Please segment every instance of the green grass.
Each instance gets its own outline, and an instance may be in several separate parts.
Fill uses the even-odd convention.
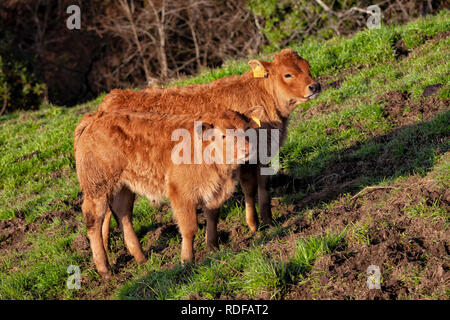
[[[61,280],[68,276],[67,269],[69,265],[79,265],[83,258],[71,249],[71,244],[76,235],[65,227],[61,228],[57,227],[55,223],[51,225],[41,225],[47,232],[30,235],[25,241],[32,244],[32,249],[25,252],[15,252],[7,257],[2,257],[1,261],[0,272],[2,276],[0,279],[0,299],[50,299],[71,298],[75,297],[75,292],[66,288],[61,285]]]
[[[294,271],[290,270],[293,273],[303,274],[312,269],[315,260],[321,255],[330,253],[337,249],[337,248],[345,246],[345,239],[346,231],[344,230],[339,233],[334,234],[328,231],[324,236],[316,237],[311,236],[307,239],[301,239],[297,241],[296,248],[293,256],[290,261],[290,266]]]
[[[185,299],[195,295],[208,299],[214,299],[223,296],[255,298],[263,292],[268,292],[270,300],[276,298],[284,291],[287,282],[291,281],[301,274],[304,275],[310,270],[315,259],[324,254],[332,252],[343,243],[345,235],[327,233],[324,237],[311,237],[297,241],[295,252],[288,263],[284,263],[280,258],[275,255],[271,258],[258,247],[236,253],[224,250],[207,258],[204,263],[194,268],[177,265],[169,270],[161,268],[158,261],[152,261],[151,273],[143,278],[125,285],[118,296],[123,299]]]
[[[75,197],[78,191],[76,179],[72,173],[74,166],[72,149],[73,143],[72,133],[79,116],[75,114],[71,110],[57,107],[48,107],[32,115],[27,119],[16,119],[8,121],[8,125],[3,125],[0,131],[0,144],[2,148],[2,160],[0,164],[0,177],[2,184],[0,202],[0,218],[5,219],[14,217],[15,213],[20,211],[26,216],[31,218],[49,210],[48,199],[60,199],[69,196]],[[64,179],[52,179],[51,174],[57,170],[62,170],[62,175],[69,175]],[[38,154],[28,159],[20,160],[21,157],[29,155],[37,150]],[[47,187],[52,184],[52,188]]]
[[[446,226],[448,226],[450,222],[450,213],[436,201],[431,201],[428,199],[423,199],[417,204],[405,208],[405,212],[412,217],[418,217],[425,218],[433,223],[435,220],[439,221],[441,217],[444,217]]]
[[[415,175],[431,178],[442,191],[450,185],[449,149],[450,113],[448,109],[424,121],[419,114],[409,125],[397,127],[384,116],[383,108],[387,102],[374,98],[386,92],[397,90],[408,92],[415,103],[423,102],[422,93],[425,86],[440,83],[444,86],[434,97],[441,100],[449,97],[450,39],[432,40],[437,33],[450,30],[450,11],[443,11],[438,15],[419,19],[403,26],[391,26],[325,41],[310,40],[293,47],[302,56],[311,62],[312,75],[344,80],[338,89],[325,90],[319,98],[300,106],[291,118],[289,135],[281,154],[281,169],[303,182],[299,191],[280,194],[281,205],[293,207],[291,216],[284,217],[280,206],[273,211],[278,223],[274,227],[259,230],[253,237],[245,224],[244,203],[240,194],[234,197],[221,208],[219,231],[228,232],[228,239],[217,253],[204,253],[204,228],[200,228],[195,240],[196,251],[202,253],[202,259],[192,267],[179,265],[180,237],[176,232],[164,232],[159,239],[152,239],[153,231],[173,222],[171,209],[152,207],[144,197],[136,201],[133,221],[136,232],[149,256],[148,264],[140,266],[133,262],[125,263],[119,268],[117,277],[108,284],[100,284],[100,279],[94,268],[89,250],[79,250],[73,245],[85,232],[81,213],[75,211],[73,202],[80,194],[73,156],[73,130],[84,113],[95,109],[105,95],[89,103],[70,108],[44,105],[38,111],[28,112],[19,111],[0,117],[0,221],[22,216],[29,223],[34,223],[35,229],[25,233],[20,245],[0,250],[0,299],[67,299],[90,298],[145,299],[184,299],[193,296],[211,299],[222,297],[279,299],[284,297],[293,285],[305,282],[315,270],[315,261],[321,257],[346,248],[348,238],[361,246],[370,246],[370,219],[357,223],[349,223],[346,229],[339,228],[303,236],[304,229],[295,231],[282,222],[301,218],[316,224],[315,215],[340,205],[353,206],[352,195],[368,186],[389,185]],[[302,207],[302,200],[320,190],[330,177],[324,176],[335,163],[374,163],[374,169],[358,172],[347,189],[328,202],[309,203],[307,207]],[[404,207],[404,213],[414,219],[425,219],[433,224],[443,220],[448,228],[448,213],[442,205],[424,199]],[[233,74],[241,74],[248,69],[247,62],[230,60],[222,68],[206,71],[197,76],[174,81],[168,86],[207,82]],[[113,221],[113,233],[109,257],[112,262],[126,260],[125,247]],[[68,265],[80,265],[84,283],[80,290],[70,290],[65,286]],[[45,215],[52,217],[53,212],[70,212],[76,216],[69,218],[80,226],[75,228],[64,220],[38,220]],[[412,50],[407,58],[396,59],[393,45],[401,38]],[[320,106],[326,106],[311,117],[305,116]],[[377,163],[389,164],[387,169],[375,168]],[[405,107],[403,116],[408,117],[412,111]],[[384,207],[385,199],[373,206]],[[441,288],[435,292],[446,292]]]
[[[147,276],[124,287],[119,294],[119,298],[128,299],[185,299],[195,294],[208,299],[218,298],[223,295],[247,295],[252,298],[262,290],[268,290],[273,291],[279,286],[280,280],[276,263],[272,262],[266,258],[260,249],[256,248],[235,254],[227,251],[222,251],[206,259],[204,263],[194,268],[177,265],[169,270],[163,269],[157,265],[153,265],[152,271]]]

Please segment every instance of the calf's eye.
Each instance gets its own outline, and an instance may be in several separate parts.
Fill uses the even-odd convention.
[[[283,76],[286,78],[292,78],[292,75],[288,73]]]

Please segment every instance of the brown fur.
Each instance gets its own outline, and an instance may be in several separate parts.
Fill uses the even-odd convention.
[[[192,261],[194,257],[193,248],[193,240],[197,230],[196,207],[201,205],[205,208],[209,225],[207,235],[208,246],[215,246],[217,241],[217,232],[213,226],[217,223],[217,215],[220,205],[230,197],[234,190],[238,175],[239,164],[174,164],[171,158],[171,151],[180,141],[171,141],[171,135],[177,129],[185,129],[194,137],[194,120],[203,122],[203,130],[214,128],[220,130],[225,138],[225,129],[247,129],[252,122],[235,112],[226,111],[219,114],[172,115],[156,113],[97,112],[96,114],[84,116],[75,130],[74,145],[77,174],[84,198],[82,209],[87,225],[87,231],[94,259],[98,272],[107,278],[111,275],[106,253],[105,238],[109,229],[109,221],[108,212],[112,212],[116,218],[122,231],[126,247],[139,263],[145,262],[146,259],[132,226],[131,218],[135,193],[143,194],[152,200],[159,200],[166,196],[170,201],[183,239],[181,255],[182,261]],[[239,151],[247,157],[251,146],[246,142],[244,150]],[[204,141],[202,145],[202,151],[210,142]],[[193,159],[193,149],[190,157]]]
[[[263,106],[257,117],[261,119],[264,128],[273,128],[280,129],[280,148],[284,142],[287,135],[288,117],[298,104],[308,101],[313,93],[319,93],[311,91],[311,85],[318,85],[311,77],[309,63],[291,49],[285,49],[275,55],[273,62],[254,60],[248,61],[253,70],[258,66],[264,68],[265,78],[254,78],[251,70],[240,76],[230,76],[206,84],[164,89],[148,89],[137,92],[129,90],[114,90],[106,96],[99,107],[99,111],[109,112],[118,110],[145,111],[159,110],[166,113],[177,114],[203,112],[219,112],[225,110],[234,110],[244,114],[255,106]],[[242,165],[240,172],[240,182],[245,195],[246,209],[246,219],[252,231],[256,231],[258,224],[255,205],[255,197],[258,190],[258,195],[261,217],[264,223],[271,224],[272,220],[270,206],[270,197],[268,192],[267,177],[259,174],[259,165]],[[291,74],[291,78],[285,78],[285,74]]]

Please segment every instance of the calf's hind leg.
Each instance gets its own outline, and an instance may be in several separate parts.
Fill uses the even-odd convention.
[[[108,207],[106,197],[98,199],[92,199],[85,196],[82,206],[83,215],[86,221],[87,233],[89,239],[95,265],[99,274],[106,279],[111,277],[111,272],[102,239],[102,225]]]
[[[122,232],[125,244],[128,250],[138,263],[145,263],[147,260],[137,237],[133,228],[132,221],[132,216],[133,206],[135,198],[135,194],[126,187],[123,187],[114,197],[110,203],[110,208],[116,219]]]
[[[112,213],[108,206],[108,208],[102,225],[102,235],[103,243],[105,251],[108,251],[109,245],[109,240],[110,222],[112,214]]]
[[[210,209],[204,208],[204,211],[206,219],[206,245],[208,250],[211,251],[218,248],[217,224],[218,222],[220,210],[219,208],[215,209]]]
[[[258,192],[258,199],[261,219],[265,225],[273,225],[272,215],[271,210],[271,201],[269,192],[268,187],[269,176],[265,175],[261,175],[260,168],[259,166],[257,174]]]

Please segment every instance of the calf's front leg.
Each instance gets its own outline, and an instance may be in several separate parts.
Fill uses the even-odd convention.
[[[264,224],[269,225],[273,225],[272,215],[271,210],[271,203],[270,194],[268,189],[269,175],[261,175],[261,168],[259,165],[257,174],[258,194],[258,200],[261,218]]]
[[[137,237],[132,224],[132,220],[133,206],[135,198],[135,194],[126,187],[123,187],[114,197],[111,202],[110,207],[118,223],[124,238],[124,242],[128,250],[133,256],[137,262],[141,264],[146,262],[147,260]]]
[[[186,263],[193,262],[194,258],[194,238],[196,234],[198,229],[198,225],[196,211],[196,205],[184,203],[181,201],[175,201],[171,200],[174,213],[174,217],[177,223],[182,237],[182,241],[181,258],[182,263]]]
[[[256,194],[258,186],[257,181],[257,168],[258,168],[256,164],[245,164],[240,167],[239,176],[240,184],[245,197],[245,201],[246,221],[250,228],[251,232],[256,232],[258,228],[259,223],[255,204],[256,202]]]

